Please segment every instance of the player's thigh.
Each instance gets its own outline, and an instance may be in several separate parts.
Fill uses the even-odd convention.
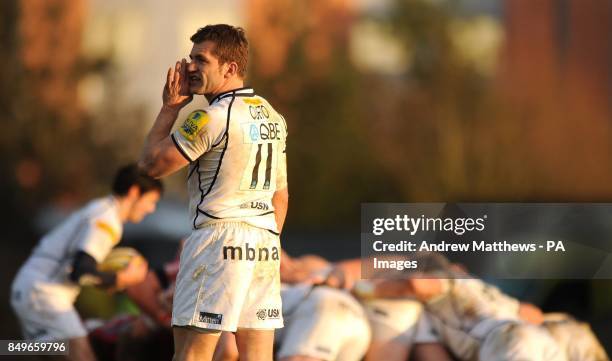
[[[213,361],[238,361],[239,357],[236,341],[235,335],[231,332],[222,332],[218,343],[215,349],[213,357]]]
[[[198,329],[187,327],[174,327],[173,330],[175,350],[174,354],[173,361],[201,361],[212,360],[213,354],[220,337],[221,332],[216,330],[210,330]]]
[[[243,361],[271,361],[273,357],[274,330],[253,329],[239,328],[236,332],[236,342],[240,360]]]
[[[410,346],[404,342],[390,340],[384,341],[380,341],[372,340],[365,357],[365,361],[407,361],[410,350]]]

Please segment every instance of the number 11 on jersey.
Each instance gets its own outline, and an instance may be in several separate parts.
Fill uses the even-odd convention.
[[[274,154],[278,145],[274,143],[270,142],[268,143],[255,143],[251,144],[251,153],[241,181],[241,190],[266,190],[270,189],[272,178],[276,171],[277,156]]]

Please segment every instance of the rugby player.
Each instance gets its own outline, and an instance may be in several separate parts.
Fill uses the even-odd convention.
[[[356,285],[356,294],[366,298],[371,297],[393,298],[398,297],[414,297],[423,303],[426,310],[425,327],[435,332],[440,340],[450,349],[454,356],[461,360],[504,360],[508,361],[519,360],[553,360],[566,361],[567,357],[558,344],[544,329],[538,326],[541,321],[535,306],[522,304],[517,300],[503,294],[496,288],[474,278],[441,279],[432,275],[428,278],[411,278],[407,280],[383,280]]]
[[[398,298],[369,297],[360,299],[371,328],[371,342],[365,357],[365,361],[403,361],[407,359],[422,360],[449,361],[453,359],[437,337],[431,335],[430,328],[423,320],[425,313],[422,303],[418,300],[404,297]],[[353,291],[355,284],[362,284],[361,277],[361,258],[336,262],[323,282],[327,285]],[[432,262],[440,262],[437,260],[429,261]]]
[[[543,320],[542,327],[548,331],[566,354],[569,361],[608,361],[610,360],[608,355],[588,324],[578,321],[569,315],[561,313],[548,313],[543,316]]]
[[[235,332],[241,360],[272,360],[274,329],[282,327],[279,269],[280,257],[279,235],[284,222],[288,201],[285,146],[287,131],[284,119],[265,99],[255,94],[252,88],[244,86],[248,55],[248,43],[243,30],[226,24],[204,26],[191,37],[193,44],[188,64],[184,58],[168,71],[161,110],[145,142],[140,165],[150,176],[164,177],[188,165],[188,186],[193,229],[182,250],[173,303],[173,331],[175,339],[175,360],[211,360],[221,330]],[[175,132],[170,132],[181,109],[192,100],[194,94],[206,96],[209,105],[190,114]]]
[[[97,266],[120,241],[124,222],[138,223],[147,215],[153,212],[162,192],[161,182],[141,173],[134,164],[119,169],[112,186],[112,195],[92,201],[72,215],[42,238],[13,281],[11,295],[11,304],[20,322],[25,339],[36,341],[55,341],[66,340],[70,343],[68,359],[86,361],[96,360],[86,337],[87,333],[73,305],[83,284],[109,288],[122,289],[141,282],[147,273],[146,262],[134,258],[126,268],[116,273],[98,271]]]
[[[355,298],[346,291],[305,282],[313,279],[313,275],[326,275],[333,268],[331,263],[316,255],[306,255],[294,258],[283,252],[281,266],[281,278],[284,282],[281,293],[283,305],[282,309],[285,328],[276,330],[275,341],[279,346],[275,357],[280,361],[357,361],[362,359],[368,347],[370,339],[370,328],[363,308]],[[215,354],[214,361],[237,361],[238,357],[233,334],[224,332]]]

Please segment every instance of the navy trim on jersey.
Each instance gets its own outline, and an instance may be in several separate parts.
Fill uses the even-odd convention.
[[[198,212],[199,212],[210,218],[215,219],[222,219],[222,218],[214,216],[206,212],[199,209],[198,208]]]
[[[211,150],[216,147],[220,144],[222,143],[225,138],[225,133],[220,140],[216,143],[211,146]]]
[[[200,206],[203,202],[205,198],[211,191],[215,183],[219,173],[222,164],[223,158],[229,144],[229,126],[231,115],[231,111],[235,98],[233,96],[228,107],[227,113],[226,128],[224,136],[226,138],[226,142],[221,154],[217,168],[215,174],[207,191],[204,193],[201,187],[201,178],[198,171],[198,178],[199,186],[201,193],[201,199],[196,208],[196,213],[194,219],[194,228],[196,228],[196,223],[198,215],[198,211],[201,211]]]
[[[277,236],[281,235],[280,234],[280,233],[275,232],[271,230],[268,229],[266,230],[273,234]]]
[[[255,216],[263,216],[274,213],[274,211],[270,211],[266,212]]]
[[[173,132],[171,135],[171,138],[174,144],[183,157],[191,163],[192,162],[193,162],[183,149],[181,147],[175,137]]]
[[[250,87],[243,87],[224,92],[217,95],[209,102],[209,105],[211,105],[215,102],[231,95],[232,96],[253,96],[255,95],[254,90]],[[244,91],[248,91],[247,90],[251,91],[248,93],[244,93]]]
[[[199,169],[200,162],[198,160],[196,163],[196,171],[198,179],[198,187],[201,193],[202,195],[203,193],[203,191],[201,182],[201,178],[200,174]],[[200,205],[203,199],[203,197],[201,197],[201,201],[200,202],[196,207],[195,216],[194,214],[193,226],[195,230],[196,228],[196,223],[198,216],[199,205]]]

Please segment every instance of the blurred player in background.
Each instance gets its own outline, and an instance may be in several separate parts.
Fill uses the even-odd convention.
[[[127,222],[138,223],[147,215],[154,211],[163,189],[161,182],[141,173],[135,165],[129,165],[119,169],[112,186],[112,195],[92,201],[72,215],[43,237],[17,275],[12,285],[11,304],[20,322],[25,339],[36,341],[53,341],[68,340],[70,352],[67,359],[85,361],[96,360],[86,337],[87,333],[73,305],[83,285],[92,285],[113,289],[121,289],[140,282],[144,279],[147,272],[146,260],[135,256],[124,270],[116,272],[106,272],[98,270],[98,266],[119,242],[122,236],[123,224]]]
[[[243,29],[221,24],[202,27],[192,37],[191,62],[181,61],[168,71],[162,98],[162,108],[147,138],[140,165],[152,176],[163,177],[189,165],[188,182],[193,231],[183,247],[173,303],[173,319],[175,346],[175,360],[211,360],[221,331],[235,331],[241,360],[272,360],[274,329],[282,327],[279,269],[280,259],[280,242],[278,237],[284,222],[288,201],[285,146],[287,131],[285,121],[266,100],[244,85],[248,58],[248,44]],[[192,112],[175,132],[170,133],[181,109],[193,99],[193,94],[204,95],[210,104],[203,109]]]
[[[546,329],[557,342],[557,343],[566,354],[569,361],[608,361],[610,360],[603,347],[593,332],[590,326],[586,323],[575,320],[572,316],[561,313],[548,313],[543,316],[542,327]]]
[[[408,359],[420,361],[449,361],[453,360],[444,346],[437,337],[432,337],[429,326],[424,323],[425,312],[422,302],[412,297],[393,298],[372,296],[360,299],[371,327],[371,342],[365,356],[365,361],[404,361]],[[362,259],[352,259],[335,262],[324,279],[314,277],[313,281],[354,292],[355,285],[364,283],[360,280]],[[432,265],[446,262],[445,260],[429,254],[426,260]],[[375,277],[393,277],[393,275],[378,272]]]
[[[474,278],[458,278],[454,279],[436,278],[444,275],[432,274],[425,278],[410,278],[406,280],[395,280],[363,281],[356,285],[355,293],[362,298],[379,297],[385,298],[404,297],[413,297],[422,302],[426,310],[425,327],[430,329],[442,343],[448,347],[456,358],[467,361],[476,359],[480,360],[503,361],[521,360],[562,361],[568,360],[567,356],[561,349],[559,345],[546,330],[539,326],[542,321],[541,312],[534,306],[524,304],[502,293],[496,288]]]

